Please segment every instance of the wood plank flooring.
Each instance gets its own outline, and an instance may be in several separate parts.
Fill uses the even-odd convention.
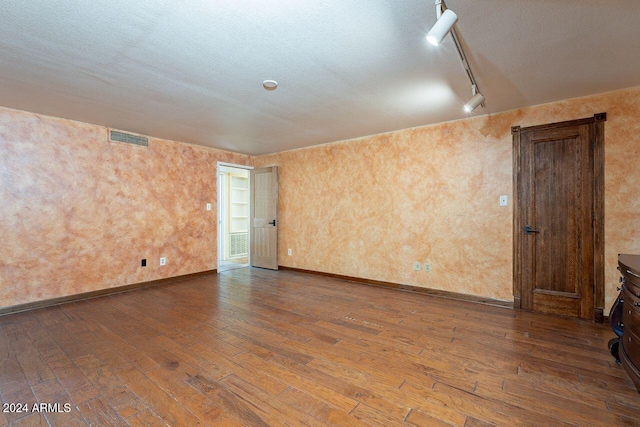
[[[371,425],[378,426],[593,426],[640,425],[640,396],[621,367],[615,364],[606,347],[613,334],[608,326],[585,321],[548,316],[380,288],[303,273],[245,268],[154,287],[0,317],[0,394],[3,404],[25,404],[28,412],[0,412],[0,425],[193,426],[197,425],[274,426]],[[58,411],[32,411],[34,403],[60,404]]]

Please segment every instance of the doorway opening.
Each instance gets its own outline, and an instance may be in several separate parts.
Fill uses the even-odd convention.
[[[250,236],[249,229],[250,221],[249,217],[250,211],[250,167],[219,163],[217,167],[218,189],[218,272],[226,271],[231,269],[247,267],[250,263]]]

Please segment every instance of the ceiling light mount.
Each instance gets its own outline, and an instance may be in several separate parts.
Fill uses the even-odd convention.
[[[265,90],[272,91],[277,89],[278,85],[278,83],[274,80],[264,80],[262,84]]]
[[[427,35],[427,40],[435,46],[438,46],[446,36],[450,32],[460,59],[472,86],[473,97],[464,107],[465,112],[471,112],[480,105],[484,108],[484,96],[480,94],[474,75],[458,37],[456,30],[454,26],[458,19],[456,14],[446,7],[444,0],[435,0],[436,12],[437,21]]]

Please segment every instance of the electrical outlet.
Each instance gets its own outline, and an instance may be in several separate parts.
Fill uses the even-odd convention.
[[[287,251],[287,255],[290,256],[292,255],[292,250],[290,247]]]
[[[141,262],[141,267],[146,267],[147,263],[147,260],[146,259],[142,259]]]
[[[166,264],[166,257],[161,257],[160,260],[160,266],[165,266]]]
[[[418,261],[414,262],[414,269],[415,271],[419,271],[421,270],[421,266],[420,262],[416,262]]]
[[[424,266],[424,271],[426,272],[430,272],[431,270],[430,263],[425,263]]]

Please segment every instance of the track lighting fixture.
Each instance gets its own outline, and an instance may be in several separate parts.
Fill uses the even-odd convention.
[[[481,93],[476,93],[464,106],[463,108],[465,112],[469,113],[471,112],[484,102],[484,97]]]
[[[474,75],[469,64],[465,53],[459,40],[456,30],[454,26],[458,18],[456,14],[447,8],[443,0],[435,0],[436,12],[437,21],[427,35],[427,39],[433,46],[438,46],[446,36],[450,32],[461,61],[471,84],[473,96],[463,107],[466,112],[470,112],[482,105],[484,108],[484,96],[479,92]]]
[[[438,18],[436,22],[427,35],[426,38],[433,46],[438,46],[450,31],[458,19],[457,15],[449,9],[443,11]]]

